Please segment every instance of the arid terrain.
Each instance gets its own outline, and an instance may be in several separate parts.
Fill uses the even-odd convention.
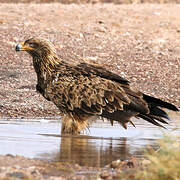
[[[14,117],[20,116],[24,117],[43,116],[57,116],[58,112],[55,106],[35,92],[36,78],[31,59],[27,53],[15,53],[15,44],[34,36],[46,38],[53,42],[57,49],[59,56],[69,61],[86,61],[92,63],[97,63],[131,81],[133,86],[146,93],[173,103],[179,106],[180,80],[180,60],[180,32],[179,5],[153,5],[149,4],[139,5],[90,4],[82,5],[66,5],[55,3],[51,4],[1,4],[0,9],[0,32],[1,36],[0,41],[0,61],[1,65],[0,70],[0,96],[1,100],[0,109],[0,116],[3,117],[9,116]]]
[[[133,86],[150,95],[152,95],[180,106],[180,13],[178,4],[141,4],[119,5],[110,3],[106,4],[97,3],[95,4],[72,4],[66,5],[59,3],[40,4],[30,3],[22,4],[4,3],[0,3],[0,117],[51,117],[60,115],[56,107],[50,102],[48,102],[35,91],[36,81],[36,76],[32,64],[32,60],[26,52],[15,53],[15,45],[19,42],[23,41],[31,37],[37,36],[49,39],[56,47],[60,57],[69,61],[82,61],[99,64],[112,71],[131,81]],[[25,160],[21,157],[14,157],[10,155],[0,157],[0,174],[5,172],[3,168],[11,172],[22,171],[20,170],[31,172],[30,177],[34,173],[35,177],[42,179],[46,177],[54,176],[61,177],[61,174],[57,174],[51,167],[48,173],[41,169],[39,171],[34,167],[39,166],[44,162],[26,159],[26,167],[21,163]],[[77,165],[75,166],[72,174],[82,168]],[[133,169],[136,163],[130,163],[127,166]],[[15,173],[11,177],[20,177],[24,175]],[[99,170],[89,168],[86,173]],[[102,177],[107,179],[106,171]],[[63,177],[66,170],[63,165]],[[73,178],[84,178],[88,175],[84,175],[80,177]],[[56,166],[53,164],[47,164],[47,166]],[[118,176],[118,170],[113,172]],[[71,179],[71,174],[67,173],[69,178]],[[4,161],[7,161],[7,165],[3,164]],[[100,177],[98,174],[93,177]],[[17,166],[12,166],[12,164],[17,164]],[[32,166],[31,170],[27,169]],[[102,168],[99,172],[103,171]]]

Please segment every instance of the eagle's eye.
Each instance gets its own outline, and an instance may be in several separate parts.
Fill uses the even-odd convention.
[[[34,49],[38,47],[38,44],[36,43],[29,43],[29,47],[33,48]]]

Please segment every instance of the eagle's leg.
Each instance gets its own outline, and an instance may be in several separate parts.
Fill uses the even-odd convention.
[[[82,117],[77,116],[77,115],[68,114],[66,115],[62,118],[62,122],[61,133],[64,134],[80,134],[80,131],[81,133],[84,129],[88,128],[88,121],[87,123],[88,118],[86,116],[86,118],[82,116]]]

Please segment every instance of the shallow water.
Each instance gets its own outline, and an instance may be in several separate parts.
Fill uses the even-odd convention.
[[[116,124],[112,127],[109,122],[98,121],[92,124],[89,131],[85,132],[85,135],[72,136],[68,135],[60,136],[61,122],[56,119],[0,119],[0,154],[6,154],[21,155],[26,157],[49,160],[50,161],[62,161],[74,163],[78,163],[79,165],[83,165],[100,167],[104,166],[114,160],[119,159],[128,159],[132,156],[141,157],[145,148],[150,145],[155,148],[157,147],[156,140],[162,137],[163,133],[172,134],[180,134],[180,127],[178,124],[178,119],[180,121],[180,115],[175,113],[170,115],[173,120],[167,127],[167,130],[156,127],[140,119],[134,119],[133,121],[137,127],[135,128],[129,125],[128,130],[124,130],[119,124]]]

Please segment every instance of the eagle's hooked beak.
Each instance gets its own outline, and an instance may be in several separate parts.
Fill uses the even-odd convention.
[[[30,47],[25,45],[24,42],[20,42],[22,43],[18,43],[16,46],[15,50],[18,51],[31,51],[33,49]]]
[[[20,42],[18,45],[17,43],[15,50],[17,51],[21,51],[22,47],[22,44]]]

